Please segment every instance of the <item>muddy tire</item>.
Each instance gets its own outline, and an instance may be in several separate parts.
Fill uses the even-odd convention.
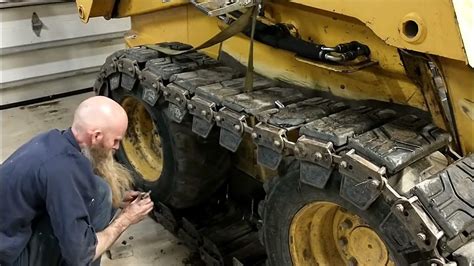
[[[299,264],[292,257],[291,246],[301,239],[302,235],[291,237],[292,232],[292,223],[299,212],[312,205],[322,203],[327,205],[320,207],[338,206],[342,213],[356,215],[363,220],[362,226],[369,226],[386,246],[391,262],[382,263],[371,261],[358,261],[358,262],[331,260],[330,265],[346,265],[353,263],[360,265],[383,265],[393,262],[397,265],[406,265],[411,261],[420,259],[420,252],[414,243],[410,241],[411,237],[396,218],[385,220],[390,213],[390,206],[379,198],[367,211],[362,211],[339,195],[341,180],[341,175],[336,172],[332,175],[325,189],[318,189],[299,182],[299,169],[293,169],[270,183],[269,192],[263,206],[263,241],[267,252],[269,265],[323,265],[328,262],[319,262],[311,249],[305,250],[298,246],[300,255]],[[350,247],[350,240],[340,238],[335,240],[334,246],[338,245],[346,245],[345,249]],[[368,247],[361,247],[366,250],[371,249],[373,244],[368,240]],[[329,221],[330,215],[322,218],[324,224]],[[317,244],[321,244],[332,240],[326,239]],[[318,226],[317,230],[325,230]],[[380,224],[384,224],[382,230]],[[364,245],[361,241],[358,245]],[[356,230],[349,228],[352,232]],[[330,253],[327,249],[325,253]],[[340,228],[340,226],[331,228]],[[352,258],[356,260],[361,258]],[[352,228],[356,228],[355,224]]]
[[[132,147],[127,150],[123,144],[116,155],[118,160],[129,168],[133,173],[136,188],[143,191],[151,190],[152,199],[157,200],[178,209],[194,206],[204,201],[225,181],[225,174],[230,165],[229,154],[217,144],[217,135],[212,135],[204,140],[191,132],[191,120],[187,119],[180,124],[171,121],[167,113],[166,103],[160,102],[153,107],[141,100],[142,90],[141,85],[136,85],[134,89],[130,91],[120,87],[112,91],[108,90],[101,90],[106,95],[122,105],[131,103],[135,106],[128,106],[129,123],[128,138],[135,138],[130,142],[139,142],[135,132],[130,135],[130,131],[134,129],[134,124],[139,123],[136,119],[137,114],[129,113],[141,108],[141,115],[147,115],[151,119],[149,129],[155,132],[149,134],[157,134],[161,145],[161,152],[157,152],[163,166],[152,173],[147,169],[148,176],[144,176],[137,164],[148,164],[147,160],[140,158],[131,159],[131,152],[137,157],[136,149]],[[150,143],[135,143],[135,145],[146,145]]]

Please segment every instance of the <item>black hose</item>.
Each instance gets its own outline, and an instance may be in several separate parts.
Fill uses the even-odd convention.
[[[260,42],[273,47],[293,52],[298,56],[309,59],[318,61],[335,62],[345,62],[353,60],[360,56],[366,56],[370,55],[370,50],[367,46],[355,41],[348,43],[340,44],[334,47],[327,47],[323,45],[310,42],[303,40],[292,35],[286,26],[282,24],[268,25],[261,22],[257,21],[254,39]],[[248,27],[243,32],[245,35],[250,36],[250,27]]]

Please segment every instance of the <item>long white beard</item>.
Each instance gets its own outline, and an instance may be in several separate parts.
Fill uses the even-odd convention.
[[[91,161],[95,174],[103,178],[109,185],[111,189],[112,193],[112,203],[114,207],[118,208],[122,201],[125,192],[131,188],[132,184],[132,177],[130,172],[122,165],[114,160],[112,151],[107,152],[104,148],[96,147],[83,147],[81,150],[82,154]]]

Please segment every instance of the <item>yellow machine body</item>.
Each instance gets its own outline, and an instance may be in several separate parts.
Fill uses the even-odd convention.
[[[399,1],[319,1],[293,0],[295,1],[265,1],[265,16],[273,22],[289,24],[296,29],[302,39],[330,45],[356,40],[369,46],[371,50],[371,59],[379,64],[349,74],[327,65],[298,58],[292,53],[262,44],[256,42],[254,50],[254,65],[257,73],[293,84],[330,92],[334,95],[352,99],[373,99],[411,106],[431,112],[433,119],[438,126],[446,129],[447,125],[440,108],[430,95],[409,78],[400,57],[399,49],[429,54],[442,70],[442,76],[446,85],[450,103],[454,117],[455,130],[463,155],[474,151],[472,139],[474,132],[474,69],[469,66],[465,47],[474,45],[463,41],[453,4],[450,0],[427,0],[407,1],[401,5]],[[113,12],[114,1],[92,1],[78,0],[77,4],[81,18],[86,22],[90,16],[121,17],[131,16],[132,28],[124,37],[128,46],[133,46],[170,41],[177,41],[197,46],[209,39],[223,28],[223,23],[218,19],[207,16],[193,6],[182,0],[168,2],[136,0],[121,1]],[[249,39],[243,35],[238,35],[224,42],[220,49],[246,65],[249,48]],[[216,45],[204,51],[210,55],[216,57],[220,48]],[[472,10],[472,4],[464,0],[465,12]]]

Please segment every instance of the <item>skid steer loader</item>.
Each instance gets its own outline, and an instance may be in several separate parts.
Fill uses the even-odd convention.
[[[155,218],[188,245],[206,265],[382,265],[473,265],[474,261],[474,128],[474,75],[473,2],[467,0],[355,1],[333,0],[160,0],[76,0],[79,18],[86,23],[91,17],[131,18],[131,28],[124,37],[127,49],[117,51],[107,58],[94,85],[95,92],[118,101],[129,114],[129,128],[116,157],[134,173],[136,188],[151,192],[156,207]]]

